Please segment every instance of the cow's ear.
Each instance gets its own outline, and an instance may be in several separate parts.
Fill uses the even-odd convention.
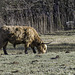
[[[42,45],[46,43],[41,43]]]
[[[38,43],[38,47],[40,44],[41,43]]]
[[[20,29],[16,28],[16,32],[17,31]]]
[[[38,42],[38,46],[44,44],[43,42],[39,43]]]

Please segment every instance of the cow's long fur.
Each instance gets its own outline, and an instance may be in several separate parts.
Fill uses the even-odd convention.
[[[45,53],[47,49],[47,45],[43,43],[43,42],[40,38],[36,30],[33,28],[29,26],[6,26],[6,25],[0,28],[0,48],[2,48],[3,46],[4,54],[7,54],[6,49],[7,44],[8,42],[12,43],[14,47],[18,44],[24,44],[25,46],[25,53],[27,53],[27,48],[30,47],[32,48],[34,53],[36,53],[36,52],[34,48],[35,46],[37,48],[39,53]]]

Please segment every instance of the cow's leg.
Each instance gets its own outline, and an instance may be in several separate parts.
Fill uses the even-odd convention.
[[[29,46],[28,44],[25,44],[25,54],[28,54],[27,50]]]
[[[27,47],[25,47],[25,54],[28,54],[27,49]]]
[[[25,44],[25,54],[28,54],[27,50],[29,47],[31,43],[31,41],[27,41]]]
[[[31,46],[32,49],[34,54],[36,53],[36,52],[35,48]]]
[[[8,43],[7,41],[3,47],[3,50],[5,55],[9,55],[8,54],[6,50],[6,47]]]

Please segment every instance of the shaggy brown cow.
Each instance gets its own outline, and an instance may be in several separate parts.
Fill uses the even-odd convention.
[[[14,47],[18,44],[24,44],[25,46],[25,52],[27,55],[28,51],[27,53],[27,48],[30,47],[32,48],[34,53],[36,53],[35,49],[34,48],[35,46],[38,50],[38,53],[45,53],[47,49],[47,45],[43,43],[43,42],[40,38],[38,34],[35,29],[29,26],[6,26],[6,25],[0,28],[0,48],[4,47],[3,48],[4,54],[7,54],[6,47],[8,43],[8,42],[12,43]]]

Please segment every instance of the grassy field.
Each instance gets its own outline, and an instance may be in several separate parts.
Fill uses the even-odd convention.
[[[33,54],[32,50],[29,47],[28,53],[30,54],[24,54],[24,49],[23,45],[17,45],[16,49],[15,50],[11,44],[8,45],[7,50],[7,51],[9,55],[4,55],[2,50],[0,50],[0,75],[75,75],[75,38],[74,40],[75,36],[74,33],[66,32],[61,33],[57,32],[56,36],[55,34],[51,35],[53,34],[49,35],[41,35],[41,39],[45,42],[47,43],[49,42],[51,43],[47,44],[48,46],[48,48],[47,53],[43,54]]]

